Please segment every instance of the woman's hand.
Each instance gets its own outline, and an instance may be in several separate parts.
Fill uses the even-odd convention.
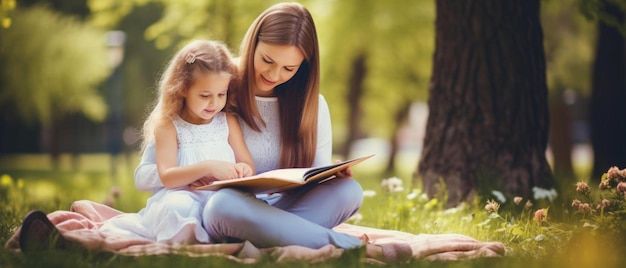
[[[352,171],[350,167],[347,167],[347,168],[336,173],[337,178],[351,178],[353,175]],[[342,162],[341,160],[337,160],[334,162],[338,163]]]
[[[188,185],[190,186],[189,187],[193,189],[194,188],[210,184],[211,182],[216,181],[216,179],[212,177],[204,177],[202,178],[197,180]]]

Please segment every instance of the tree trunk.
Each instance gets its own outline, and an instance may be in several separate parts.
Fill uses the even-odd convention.
[[[621,169],[626,167],[626,127],[625,123],[626,117],[622,106],[626,98],[626,61],[625,42],[624,38],[617,29],[600,21],[598,31],[598,37],[595,60],[592,77],[592,91],[590,103],[590,120],[591,142],[593,147],[594,161],[591,177],[595,182],[599,182],[601,175],[612,166],[617,166]],[[613,16],[622,24],[624,23],[624,12],[614,5],[606,1],[604,5],[607,13]]]
[[[349,157],[351,144],[357,139],[362,137],[362,133],[360,129],[360,122],[362,115],[362,109],[359,101],[363,94],[364,90],[363,85],[366,75],[365,54],[359,52],[352,62],[352,74],[349,81],[349,92],[347,96],[347,105],[349,105],[348,124],[348,133],[343,152],[343,157]]]
[[[423,150],[416,175],[421,177],[424,189],[431,197],[437,195],[442,181],[447,189],[448,205],[452,206],[470,198],[476,193],[483,194],[495,190],[501,191],[508,197],[518,196],[532,198],[532,187],[537,186],[549,189],[556,186],[545,154],[548,138],[548,128],[549,122],[543,38],[539,15],[539,0],[481,1],[437,0],[436,5],[436,42],[433,71],[429,92],[429,113]]]
[[[574,174],[572,160],[572,146],[573,142],[572,131],[572,118],[569,106],[565,103],[563,94],[565,90],[557,89],[550,101],[550,120],[551,124],[549,133],[550,137],[549,141],[553,157],[553,168],[555,177],[563,178],[568,181],[574,179]]]
[[[393,174],[395,171],[396,156],[399,150],[399,133],[401,129],[407,122],[409,117],[410,109],[412,103],[410,100],[406,100],[406,101],[396,113],[395,118],[392,134],[390,141],[391,146],[389,155],[385,170],[385,175],[387,176]]]

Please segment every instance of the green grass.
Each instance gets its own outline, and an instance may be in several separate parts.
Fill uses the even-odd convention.
[[[488,213],[485,209],[486,201],[478,196],[474,201],[454,209],[447,209],[443,206],[445,200],[429,199],[417,189],[406,189],[397,192],[389,191],[381,185],[380,166],[372,164],[354,167],[355,176],[361,183],[367,194],[359,214],[351,219],[350,223],[379,228],[395,229],[412,233],[456,233],[468,235],[483,241],[501,241],[508,247],[507,256],[501,258],[443,262],[419,261],[406,266],[437,267],[621,267],[625,260],[624,225],[623,213],[610,214],[579,215],[570,209],[571,200],[576,197],[574,191],[565,193],[560,202],[526,208],[522,205],[503,204],[496,213]],[[38,209],[48,212],[68,209],[73,201],[83,199],[105,202],[122,211],[135,212],[143,207],[149,194],[135,190],[131,172],[138,161],[137,156],[113,158],[106,155],[83,155],[74,161],[66,155],[55,170],[48,157],[36,155],[24,155],[0,159],[0,241],[3,245],[15,231],[28,211]],[[2,249],[0,253],[0,267],[189,267],[198,266],[237,267],[248,266],[219,257],[187,257],[174,255],[133,257],[97,252],[86,252],[78,250],[54,251],[31,254],[15,254]],[[289,267],[373,267],[360,261],[363,252],[354,249],[340,259],[320,264],[296,263],[278,264],[269,259],[263,260],[254,266]],[[407,188],[414,163],[399,164],[396,175]],[[533,221],[535,211],[541,208],[548,209],[548,220],[540,222]],[[117,169],[113,172],[109,169],[114,163]],[[583,227],[585,222],[596,226]]]

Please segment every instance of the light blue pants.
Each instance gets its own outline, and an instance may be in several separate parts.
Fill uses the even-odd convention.
[[[352,215],[357,212],[362,203],[362,189],[359,183],[352,179],[335,179],[315,186],[301,189],[296,193],[291,193],[259,199],[254,195],[234,189],[222,189],[214,193],[203,210],[204,225],[212,241],[216,243],[235,240],[247,240],[259,247],[267,247],[297,245],[317,249],[329,244],[342,248],[354,248],[364,245],[361,240],[353,236],[337,232],[331,229],[348,219]]]

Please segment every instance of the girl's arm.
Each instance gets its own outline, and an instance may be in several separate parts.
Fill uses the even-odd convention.
[[[243,178],[243,176],[250,176],[256,174],[255,165],[251,155],[244,140],[241,128],[238,122],[236,115],[231,114],[227,114],[227,121],[229,129],[229,142],[234,152],[236,163],[243,163],[247,164],[250,169],[250,173],[241,174]]]
[[[167,188],[177,188],[182,186],[186,186],[195,181],[206,176],[218,179],[227,179],[237,177],[237,172],[234,164],[222,161],[209,160],[186,166],[178,166],[178,149],[176,129],[171,121],[168,121],[155,129],[156,157],[157,170],[162,183]]]

